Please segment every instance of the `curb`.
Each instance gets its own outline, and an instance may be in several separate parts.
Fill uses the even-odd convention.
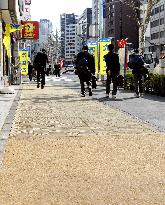
[[[6,118],[1,130],[0,135],[0,166],[4,165],[3,164],[3,157],[5,152],[5,148],[7,141],[9,137],[10,132],[12,128],[13,120],[15,115],[16,109],[17,111],[17,106],[20,99],[21,89],[21,85],[18,89],[18,91],[13,101],[12,105]]]

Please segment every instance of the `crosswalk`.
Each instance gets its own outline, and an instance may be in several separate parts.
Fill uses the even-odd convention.
[[[46,82],[49,83],[53,82],[51,83],[56,82],[73,82],[73,79],[72,79],[67,76],[58,77],[52,76],[46,76]]]

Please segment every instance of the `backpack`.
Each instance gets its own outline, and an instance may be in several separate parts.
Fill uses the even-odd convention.
[[[130,69],[136,70],[140,70],[144,65],[144,62],[141,55],[137,55],[133,54],[129,56],[129,61],[128,65]]]
[[[80,60],[79,61],[77,65],[77,71],[76,71],[80,79],[80,80],[89,81],[91,78],[91,72],[88,66],[88,62],[86,58],[85,57]]]

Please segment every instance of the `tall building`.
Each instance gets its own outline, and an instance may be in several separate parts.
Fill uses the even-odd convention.
[[[77,32],[77,24],[70,24],[66,26],[65,35],[65,63],[66,65],[73,64],[74,58],[75,60],[75,54],[76,56],[79,51],[78,39]]]
[[[86,8],[81,16],[79,17],[78,22],[77,28],[78,30],[78,34],[80,47],[81,46],[85,44],[87,44],[87,42],[91,39],[92,35],[90,31],[90,28],[92,24],[92,8]]]
[[[151,21],[150,19],[151,28],[150,33],[151,31],[151,40],[150,51],[152,51],[155,55],[154,57],[159,59],[161,51],[165,51],[165,17],[165,0],[161,0],[156,4],[155,4],[152,10]]]
[[[73,24],[77,24],[77,22],[78,16],[74,14],[75,13],[69,14],[64,13],[60,15],[60,19],[61,33],[61,57],[64,58],[65,58],[66,44],[65,46],[66,38],[66,30],[68,30],[67,26]]]
[[[92,0],[92,35],[95,40],[97,40],[99,37],[99,14],[100,16],[99,11],[100,9],[99,4],[99,0]]]
[[[117,47],[117,40],[122,39],[128,38],[128,42],[131,43],[133,48],[138,48],[139,44],[139,30],[137,25],[136,16],[139,13],[135,14],[135,13],[129,5],[130,2],[127,3],[120,1],[106,0],[106,11],[105,16],[106,14],[105,25],[105,36],[108,37],[113,37],[116,49]],[[135,6],[139,8],[139,4],[137,0],[132,0]]]
[[[40,24],[39,39],[39,44],[41,48],[45,48],[48,42],[49,37],[53,30],[52,22],[50,20],[46,19],[42,19],[40,20]]]

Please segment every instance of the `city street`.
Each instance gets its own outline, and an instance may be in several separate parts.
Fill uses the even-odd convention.
[[[20,98],[14,119],[10,136],[5,147],[5,151],[0,172],[0,205],[66,205],[72,205],[76,204],[83,205],[164,205],[165,203],[165,135],[164,102],[163,98],[155,100],[155,97],[147,96],[138,99],[133,97],[134,93],[119,93],[116,100],[105,100],[105,91],[103,86],[99,86],[92,97],[81,98],[78,78],[70,74],[64,74],[61,79],[53,76],[47,77],[47,84],[44,90],[38,89],[34,83],[30,84],[26,83],[22,85]],[[158,105],[159,109],[155,109]]]

